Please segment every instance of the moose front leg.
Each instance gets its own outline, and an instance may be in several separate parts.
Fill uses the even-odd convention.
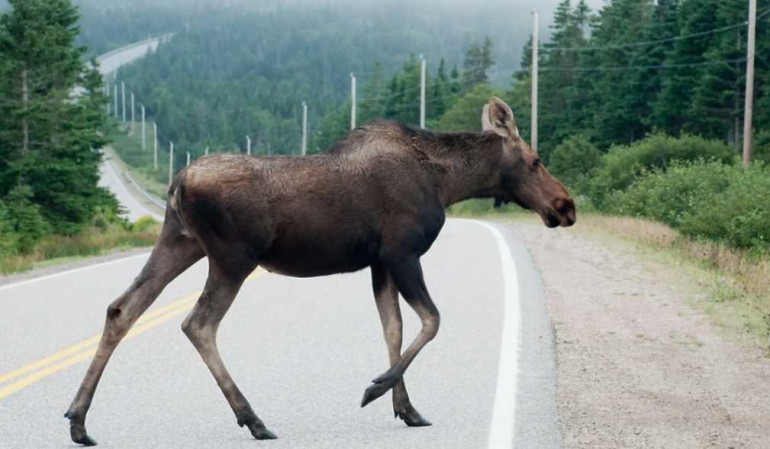
[[[371,267],[374,294],[388,350],[390,366],[395,366],[401,356],[402,334],[402,319],[398,301],[398,291],[395,283],[392,278],[382,266],[376,265]],[[393,405],[394,415],[402,420],[410,427],[428,426],[432,424],[423,418],[411,403],[402,377],[393,388]]]

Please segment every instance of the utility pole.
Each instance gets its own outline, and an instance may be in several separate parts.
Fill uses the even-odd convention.
[[[743,159],[743,165],[746,169],[750,164],[751,158],[751,147],[753,139],[753,111],[754,89],[754,70],[756,23],[757,0],[749,0],[749,13],[748,34],[747,57],[746,82],[744,113]]]
[[[350,75],[351,81],[351,109],[350,126],[350,130],[355,129],[356,125],[356,78],[355,74],[351,73]]]
[[[173,166],[174,156],[173,158],[174,152],[174,143],[170,141],[169,162],[169,187],[171,186],[173,179]]]
[[[111,108],[110,93],[111,91],[109,83],[105,81],[104,89],[104,93],[107,99],[107,105],[106,107],[107,115],[110,116],[112,112],[111,113]]]
[[[247,144],[247,154],[250,155],[251,155],[251,141],[249,136],[246,136]]]
[[[159,170],[158,169],[158,134],[157,125],[154,121],[153,123],[154,133],[153,156],[153,166],[155,171]]]
[[[420,54],[421,65],[420,88],[420,128],[423,129],[425,128],[425,120],[426,112],[425,110],[426,104],[426,59]]]
[[[301,155],[306,155],[307,149],[307,105],[303,100],[302,105],[303,110],[302,121],[302,138],[301,151]]]
[[[121,82],[122,90],[122,120],[125,124],[126,120],[126,97],[125,86],[125,82]]]
[[[533,12],[532,56],[531,71],[531,132],[530,145],[533,150],[537,152],[538,144],[538,87],[539,65],[538,15],[537,12]]]
[[[141,114],[142,124],[141,128],[142,138],[142,150],[145,151],[146,149],[146,125],[145,106],[141,104]]]
[[[189,151],[187,151],[186,154],[187,159],[186,160],[186,166],[189,166],[191,161],[191,156]]]
[[[208,156],[209,154],[209,147],[206,147],[205,150],[205,156]]]
[[[131,92],[131,122],[130,133],[133,137],[135,125],[135,99],[134,94],[135,93]]]
[[[118,102],[118,87],[117,82],[114,86],[114,115],[116,119],[119,117]]]

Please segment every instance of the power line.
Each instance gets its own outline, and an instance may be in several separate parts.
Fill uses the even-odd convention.
[[[644,70],[678,68],[704,66],[739,63],[746,62],[746,58],[738,58],[740,59],[716,61],[708,61],[696,63],[667,64],[638,66],[616,66],[594,67],[558,67],[544,68],[539,71],[543,72],[591,72],[614,71],[621,71]]]
[[[692,34],[680,36],[675,36],[670,38],[622,44],[599,46],[575,47],[552,47],[544,46],[544,51],[555,51],[576,52],[617,49],[640,47],[689,39],[718,33],[737,28],[748,26],[747,20],[742,22],[731,25]],[[762,13],[757,16],[757,20],[770,13],[770,8],[766,8]]]

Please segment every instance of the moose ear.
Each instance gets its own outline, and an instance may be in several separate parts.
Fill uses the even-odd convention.
[[[482,113],[482,125],[484,130],[491,130],[503,137],[518,137],[519,133],[517,128],[512,110],[507,104],[497,97],[492,97],[487,105],[484,106]]]
[[[490,121],[489,116],[489,105],[485,104],[482,109],[481,119],[482,129],[483,131],[492,130],[493,127]]]

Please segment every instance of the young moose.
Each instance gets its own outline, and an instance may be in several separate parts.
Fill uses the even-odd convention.
[[[106,363],[122,338],[168,283],[205,255],[209,260],[209,272],[204,291],[182,327],[212,373],[235,414],[239,426],[247,426],[255,439],[277,438],[263,424],[227,372],[216,345],[217,328],[247,276],[259,265],[272,272],[299,277],[320,276],[371,268],[373,289],[388,349],[391,366],[366,389],[360,406],[364,406],[392,389],[394,413],[409,426],[430,426],[411,404],[403,379],[404,373],[421,349],[438,333],[439,313],[424,283],[420,260],[442,230],[447,206],[468,198],[497,198],[538,212],[547,227],[570,226],[576,221],[574,203],[561,183],[548,172],[537,155],[519,135],[510,107],[498,98],[492,98],[482,111],[482,133],[440,133],[414,129],[392,122],[376,121],[351,132],[326,153],[303,157],[251,157],[240,155],[222,155],[203,158],[181,172],[170,189],[163,228],[149,260],[129,289],[108,307],[104,331],[95,356],[68,411],[72,441],[88,446],[97,444],[86,432],[85,418]],[[417,337],[402,354],[402,321],[398,301],[399,293],[420,318],[423,326]]]

